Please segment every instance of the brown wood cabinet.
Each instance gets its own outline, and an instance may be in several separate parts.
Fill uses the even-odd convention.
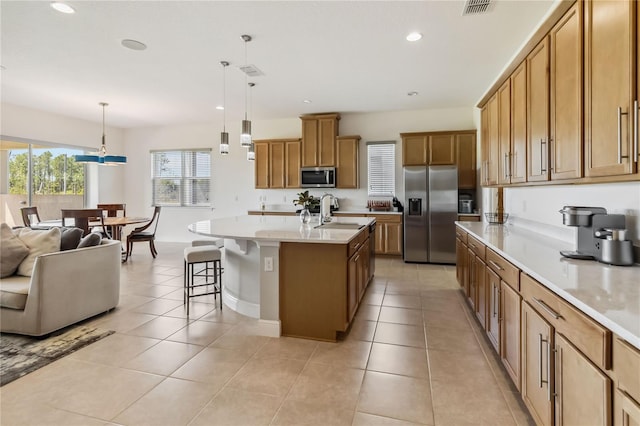
[[[300,175],[300,139],[283,139],[281,140],[258,140],[254,141],[255,156],[255,186],[258,189],[277,188],[296,188],[300,187],[299,175]]]
[[[520,337],[521,331],[521,297],[518,291],[504,281],[501,281],[500,292],[500,347],[499,351],[501,359],[506,370],[519,391],[521,387],[521,341]]]
[[[579,178],[583,176],[583,122],[582,118],[583,92],[583,80],[582,76],[583,52],[582,35],[583,23],[583,1],[578,1],[561,19],[550,32],[550,143],[551,165],[550,171],[552,180]]]
[[[483,133],[482,152],[482,168],[483,174],[482,179],[482,185],[489,186],[498,184],[499,164],[499,102],[498,95],[496,94],[488,101],[483,122],[486,122],[487,130]]]
[[[636,426],[640,425],[640,405],[627,394],[621,391],[616,389],[614,399],[614,426]]]
[[[375,250],[375,254],[390,255],[402,255],[403,245],[402,215],[366,215],[370,217],[376,217]]]
[[[625,341],[621,337],[616,336],[613,341],[613,375],[615,379],[614,412],[614,424],[617,426],[636,426],[640,424],[640,351]]]
[[[510,183],[521,183],[526,181],[527,147],[527,83],[526,60],[515,70],[510,78],[511,86],[511,142],[510,149],[507,161],[508,167],[508,174]]]
[[[499,276],[490,268],[486,268],[486,284],[488,295],[487,297],[488,301],[487,317],[485,327],[487,335],[495,350],[500,354],[500,301],[501,281]]]
[[[498,173],[498,183],[503,185],[510,183],[510,170],[511,138],[511,80],[507,80],[498,91],[497,100],[498,98],[498,133],[497,138],[498,158],[499,160],[497,165]]]
[[[408,133],[401,133],[403,144],[403,166],[409,166],[432,165],[451,165],[456,164],[456,132],[452,131],[448,132],[430,132]]]
[[[468,248],[466,244],[466,233],[456,226],[456,278],[465,295],[469,295],[468,255]]]
[[[528,131],[527,144],[527,182],[549,180],[549,59],[549,46],[548,37],[545,37],[529,55],[526,60],[527,66],[527,127]]]
[[[457,157],[456,162],[458,169],[458,188],[463,189],[476,189],[476,175],[477,171],[476,160],[476,149],[477,151],[476,139],[477,131],[470,131],[455,134],[456,152]]]
[[[336,161],[337,165],[336,169],[337,177],[337,188],[359,188],[359,150],[360,136],[339,136],[337,139],[337,156]]]
[[[636,42],[634,12],[637,5],[635,1],[585,1],[584,22],[585,51],[584,66],[585,88],[585,176],[608,176],[635,173],[637,164],[633,160],[633,117],[634,81],[633,68]]]
[[[320,115],[309,115],[301,116],[302,124],[302,136],[301,163],[302,167],[336,166],[336,138],[338,134],[338,123],[340,119],[340,114],[322,114]]]

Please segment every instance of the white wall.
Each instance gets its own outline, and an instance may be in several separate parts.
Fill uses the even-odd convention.
[[[246,160],[246,150],[239,145],[240,122],[231,122],[226,125],[231,144],[229,156],[218,155],[219,134],[221,130],[221,123],[149,128],[129,129],[124,132],[126,154],[134,167],[127,167],[125,171],[127,185],[125,191],[128,213],[139,215],[149,214],[151,206],[150,159],[149,150],[157,149],[213,147],[213,190],[212,209],[194,208],[163,208],[157,239],[168,241],[189,241],[195,237],[187,231],[187,225],[195,221],[210,218],[245,214],[247,210],[258,209],[261,196],[267,205],[294,209],[293,201],[300,190],[255,190],[254,185],[254,163]],[[366,184],[366,141],[396,140],[396,184],[398,197],[402,199],[402,185],[401,162],[402,158],[400,133],[408,132],[444,130],[465,130],[474,128],[473,108],[446,109],[358,114],[343,114],[339,124],[339,135],[361,135],[360,156],[360,177],[361,187]],[[288,119],[264,121],[256,120],[252,122],[253,138],[258,139],[287,138],[297,138],[301,136],[301,120],[297,117]],[[366,207],[367,194],[366,187],[356,190],[331,190],[330,192],[340,199],[342,207]],[[320,196],[324,191],[312,191],[312,194]]]

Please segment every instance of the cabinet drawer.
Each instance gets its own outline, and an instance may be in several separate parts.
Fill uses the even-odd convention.
[[[362,245],[367,239],[368,235],[368,229],[365,229],[362,231],[348,243],[348,257],[350,258]]]
[[[487,266],[491,268],[504,281],[516,291],[520,291],[519,278],[519,269],[503,258],[491,249],[486,249],[486,260]]]
[[[484,261],[485,259],[485,252],[486,248],[484,244],[474,237],[468,234],[467,239],[467,244],[469,249],[473,251],[476,255]]]
[[[616,384],[617,388],[624,391],[637,401],[640,401],[640,352],[625,341],[616,336],[613,340],[613,369],[616,380]]]
[[[520,281],[522,298],[531,304],[539,314],[545,318],[557,331],[563,335],[586,356],[601,369],[606,370],[611,369],[611,332],[581,312],[552,292],[524,273],[521,273]]]
[[[466,244],[467,242],[467,232],[460,228],[461,227],[456,226],[456,238],[460,239],[462,242]]]

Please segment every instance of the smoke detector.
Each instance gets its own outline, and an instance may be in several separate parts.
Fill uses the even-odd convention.
[[[466,0],[464,8],[462,15],[472,15],[484,13],[488,12],[490,6],[491,0]]]
[[[239,66],[240,71],[244,72],[247,76],[252,77],[264,76],[264,73],[254,65],[248,64],[249,65],[245,65]]]

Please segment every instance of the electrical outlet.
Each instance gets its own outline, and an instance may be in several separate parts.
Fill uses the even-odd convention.
[[[264,268],[265,272],[272,272],[273,270],[273,257],[265,257],[264,260]]]

